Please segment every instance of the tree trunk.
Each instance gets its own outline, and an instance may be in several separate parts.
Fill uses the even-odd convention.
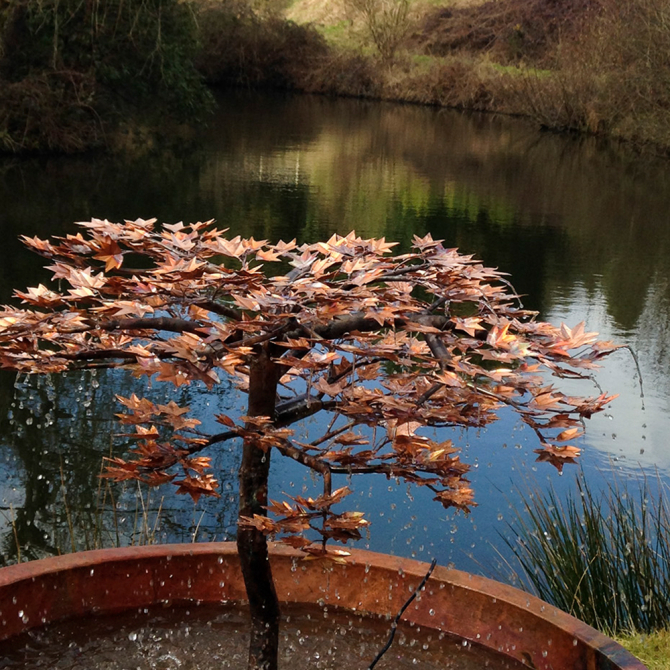
[[[279,606],[270,567],[266,537],[256,529],[238,528],[237,546],[249,604],[251,620],[248,670],[277,670],[277,661],[279,630]],[[240,516],[266,515],[270,451],[265,452],[257,446],[253,439],[244,439],[243,454],[239,475],[239,512]],[[248,416],[274,416],[279,367],[272,361],[266,343],[252,355],[250,365],[248,407]]]

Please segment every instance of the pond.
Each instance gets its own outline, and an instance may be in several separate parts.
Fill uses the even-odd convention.
[[[614,475],[637,478],[657,473],[665,483],[670,472],[670,164],[639,157],[595,140],[541,133],[522,121],[429,108],[304,96],[234,93],[224,93],[214,122],[185,144],[147,146],[139,142],[125,158],[96,156],[0,161],[0,301],[8,302],[13,289],[36,285],[51,276],[17,240],[20,234],[44,236],[75,231],[74,222],[95,217],[113,220],[156,217],[165,222],[216,219],[219,226],[255,239],[314,241],[355,229],[362,236],[386,237],[408,247],[413,235],[431,235],[510,274],[527,307],[538,310],[544,320],[572,325],[584,320],[604,338],[627,344],[638,354],[644,385],[643,399],[633,358],[625,349],[611,357],[597,376],[601,387],[620,396],[606,411],[588,422],[580,466],[597,488]],[[0,564],[79,549],[145,542],[226,540],[234,537],[238,455],[234,447],[222,445],[213,455],[222,485],[223,500],[193,503],[168,491],[113,487],[98,480],[102,459],[113,447],[115,396],[141,390],[139,381],[116,373],[31,380],[4,372],[0,376]],[[354,482],[357,507],[368,512],[372,527],[360,547],[428,560],[494,576],[501,557],[509,556],[499,534],[507,534],[522,488],[552,484],[562,494],[574,487],[577,467],[568,467],[562,477],[549,465],[535,463],[535,436],[506,414],[486,431],[459,432],[455,437],[469,463],[478,506],[469,516],[444,510],[426,494],[380,477]],[[226,383],[212,393],[180,388],[180,400],[194,405],[205,421],[216,412],[241,412],[244,400]],[[314,485],[295,465],[278,459],[273,464],[271,497],[299,493]],[[156,383],[150,392],[163,399],[169,390]],[[586,382],[578,392],[592,394],[597,391]]]

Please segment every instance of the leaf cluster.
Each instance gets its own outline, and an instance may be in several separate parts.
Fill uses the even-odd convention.
[[[500,409],[509,406],[539,437],[538,457],[560,468],[574,461],[580,450],[569,443],[581,435],[583,419],[602,409],[612,398],[603,393],[589,398],[567,396],[550,383],[549,377],[587,378],[600,359],[617,348],[579,326],[552,326],[523,308],[504,276],[428,236],[415,239],[410,253],[392,255],[394,244],[349,234],[313,244],[230,238],[210,222],[157,226],[154,220],[115,222],[94,219],[80,224],[83,232],[49,240],[23,238],[28,246],[49,260],[55,284],[15,292],[26,308],[6,306],[0,310],[0,364],[24,372],[54,373],[69,369],[112,367],[179,386],[198,382],[210,388],[228,374],[243,391],[248,391],[250,367],[261,353],[269,354],[280,385],[273,417],[218,417],[226,431],[206,435],[184,407],[155,405],[141,398],[120,399],[128,411],[118,417],[133,429],[124,436],[136,445],[130,457],[111,459],[106,476],[156,483],[170,482],[194,498],[215,493],[215,479],[204,471],[210,462],[195,455],[215,443],[240,438],[293,459],[323,476],[325,494],[316,501],[299,499],[270,506],[280,520],[247,519],[268,533],[302,534],[320,516],[322,539],[352,539],[366,523],[363,518],[330,510],[342,495],[331,491],[332,475],[379,473],[429,488],[443,505],[467,510],[475,503],[466,476],[468,469],[450,440],[435,439],[435,428],[482,427],[495,420]],[[291,424],[323,411],[332,417],[323,435],[306,443],[295,439]]]

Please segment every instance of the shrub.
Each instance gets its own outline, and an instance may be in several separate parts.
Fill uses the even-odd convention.
[[[301,80],[318,65],[320,60],[328,51],[325,41],[319,33],[309,26],[301,26],[273,15],[261,16],[255,12],[245,2],[209,2],[201,7],[198,18],[201,28],[202,50],[197,60],[197,67],[209,83],[253,86],[298,87]]]
[[[5,83],[0,89],[0,151],[12,152],[45,149],[70,153],[101,146],[104,142],[104,130],[97,114],[90,102],[96,85],[90,76],[74,72],[32,74],[18,82]]]
[[[563,39],[556,51],[554,73],[548,77],[526,76],[511,83],[519,105],[546,127],[601,133],[610,133],[626,139],[670,146],[670,5],[664,0],[633,0],[624,3],[613,0],[599,0],[592,19],[585,23],[580,33]]]
[[[359,97],[376,97],[382,95],[382,80],[371,59],[359,54],[342,52],[330,54],[321,60],[316,68],[307,73],[300,82],[300,87],[308,92]]]
[[[464,3],[459,6],[437,7],[427,13],[422,29],[414,38],[417,47],[426,53],[439,56],[445,56],[460,51],[491,54],[501,62],[532,61],[537,65],[551,59],[555,48],[561,36],[572,35],[589,20],[590,12],[598,0],[489,0],[482,3]]]
[[[4,0],[0,5],[0,80],[4,92],[2,114],[4,121],[0,131],[10,138],[10,145],[20,148],[73,150],[89,147],[88,138],[97,144],[100,132],[91,133],[91,116],[108,123],[115,112],[126,117],[128,110],[159,110],[163,118],[166,113],[181,120],[199,117],[211,104],[211,98],[192,62],[198,47],[196,22],[191,5],[179,0],[118,0],[83,2],[76,0]],[[29,92],[30,107],[16,103],[15,93],[22,88]],[[81,142],[72,142],[71,131],[80,119],[82,124]],[[53,121],[41,129],[30,119],[43,115]],[[27,142],[19,130],[27,126],[32,139]]]
[[[359,15],[362,19],[367,32],[383,61],[388,62],[393,60],[398,49],[410,30],[411,25],[409,17],[410,7],[410,0],[346,0],[346,4],[353,13]]]

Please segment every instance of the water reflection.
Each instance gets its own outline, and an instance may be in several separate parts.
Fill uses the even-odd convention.
[[[230,450],[220,449],[213,460],[220,478],[224,505],[210,499],[196,508],[188,498],[172,496],[163,497],[163,491],[138,486],[136,481],[127,486],[113,485],[97,476],[102,472],[103,459],[113,453],[115,435],[122,431],[113,416],[119,409],[115,396],[144,392],[146,387],[131,376],[118,371],[94,371],[41,377],[17,376],[12,394],[5,388],[4,398],[11,397],[9,402],[0,404],[0,444],[4,458],[0,483],[0,532],[3,564],[78,550],[133,544],[214,539],[225,540],[234,536],[238,455]],[[227,385],[214,396],[194,398],[190,391],[179,393],[181,403],[206,403],[218,412],[231,410]],[[168,385],[159,385],[148,393],[155,402],[167,402]],[[3,375],[2,382],[7,381],[10,375]]]
[[[488,116],[468,116],[428,108],[311,97],[263,96],[226,93],[215,124],[190,146],[163,147],[122,159],[105,157],[42,159],[0,164],[0,223],[5,241],[0,250],[0,300],[9,300],[11,288],[33,285],[47,277],[40,260],[25,253],[15,238],[20,234],[47,236],[73,230],[73,222],[93,216],[115,219],[156,216],[165,221],[215,218],[233,234],[312,241],[355,228],[362,235],[385,236],[407,246],[413,235],[429,232],[509,273],[527,305],[552,322],[586,320],[590,328],[638,350],[645,386],[644,410],[632,358],[621,351],[598,376],[602,387],[621,394],[609,413],[592,419],[585,440],[584,468],[589,477],[612,460],[615,467],[635,472],[637,462],[670,477],[670,453],[666,447],[670,426],[670,249],[670,166],[630,156],[610,144],[538,133],[525,123]],[[37,555],[70,548],[71,541],[62,489],[86,528],[98,523],[115,530],[115,503],[121,502],[127,525],[119,531],[119,542],[132,541],[136,491],[123,491],[107,511],[97,517],[99,460],[108,453],[114,393],[130,388],[128,379],[116,378],[96,391],[91,406],[99,418],[86,416],[74,379],[54,381],[55,399],[23,381],[16,390],[9,374],[0,375],[0,412],[4,554],[11,560],[13,525]],[[359,487],[360,506],[374,511],[370,547],[425,558],[434,554],[467,569],[478,568],[471,558],[485,564],[495,557],[486,541],[495,540],[515,496],[513,480],[530,473],[565,490],[574,485],[572,475],[560,479],[551,468],[534,464],[534,438],[506,415],[488,431],[455,436],[469,461],[477,466],[472,476],[480,505],[467,520],[441,511],[420,490],[410,493],[383,479]],[[197,525],[201,537],[227,537],[233,530],[233,507],[213,506],[205,515],[173,495],[163,503],[160,539],[189,538]],[[275,494],[311,486],[292,464],[276,462],[272,476]],[[226,496],[234,499],[236,454],[222,451],[216,454],[225,476]],[[207,401],[239,407],[241,400],[224,387],[213,399],[190,392],[207,417]],[[27,424],[30,401],[56,413],[53,426]],[[95,540],[95,531],[79,531],[74,542],[80,549]],[[433,505],[429,522],[417,511]]]

